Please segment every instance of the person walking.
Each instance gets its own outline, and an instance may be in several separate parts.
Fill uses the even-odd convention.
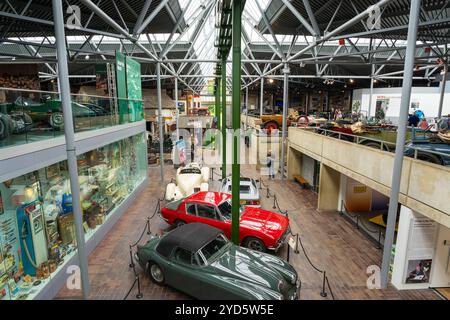
[[[275,179],[274,161],[274,158],[273,160],[271,151],[268,151],[267,156],[267,164],[269,175],[269,179]]]

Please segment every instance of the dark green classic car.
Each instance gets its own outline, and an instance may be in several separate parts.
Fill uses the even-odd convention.
[[[146,245],[138,247],[135,258],[143,269],[148,273],[153,282],[159,285],[169,285],[195,298],[205,300],[293,300],[298,299],[299,281],[297,273],[291,265],[278,257],[237,246],[228,241],[221,230],[202,223],[191,223],[179,227],[161,237],[156,236],[150,239]]]

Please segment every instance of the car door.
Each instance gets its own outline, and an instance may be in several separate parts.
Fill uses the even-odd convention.
[[[197,212],[197,216],[198,222],[204,223],[210,225],[226,232],[227,226],[221,218],[217,211],[216,207],[210,205],[198,203],[196,204]]]
[[[200,275],[203,273],[199,271],[200,266],[195,253],[180,247],[176,247],[173,251],[169,259],[166,277],[166,283],[171,286],[180,290],[194,297],[198,298],[202,298],[202,292]]]
[[[185,217],[182,218],[186,220],[186,223],[199,222],[197,217],[196,204],[194,203],[187,202],[185,205],[185,213],[186,213]]]

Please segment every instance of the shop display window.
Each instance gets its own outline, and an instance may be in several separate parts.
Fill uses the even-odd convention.
[[[0,300],[33,299],[40,291],[76,252],[75,224],[72,209],[72,198],[68,176],[67,162],[63,161],[16,178],[0,183]],[[78,168],[85,237],[86,241],[90,239],[121,203],[145,180],[147,172],[146,162],[147,160],[145,139],[143,133],[85,153],[78,157]]]

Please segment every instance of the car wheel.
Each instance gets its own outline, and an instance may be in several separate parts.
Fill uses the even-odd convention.
[[[257,251],[261,252],[265,252],[267,250],[264,244],[260,239],[253,237],[247,237],[244,243],[244,247]]]
[[[9,117],[7,116],[0,115],[0,140],[7,139],[11,132],[11,127]]]
[[[262,129],[266,129],[268,134],[272,134],[270,133],[274,130],[278,130],[278,126],[277,122],[273,121],[270,121],[264,124],[264,128]]]
[[[443,163],[439,156],[429,153],[418,153],[417,158],[417,159],[428,162],[440,165],[444,164]]]
[[[54,112],[50,115],[49,122],[49,123],[53,129],[62,129],[64,123],[63,116],[62,112]]]
[[[4,122],[2,118],[0,118],[0,139],[4,139],[6,136],[6,123]]]
[[[151,280],[155,283],[159,285],[163,285],[165,280],[164,272],[163,271],[161,267],[156,263],[150,261],[149,264],[148,269]]]
[[[186,222],[182,220],[177,220],[174,222],[174,226],[177,228],[186,224]]]
[[[373,141],[367,141],[369,142],[365,142],[361,143],[362,145],[372,148],[376,149],[381,150],[381,144],[377,142]]]

